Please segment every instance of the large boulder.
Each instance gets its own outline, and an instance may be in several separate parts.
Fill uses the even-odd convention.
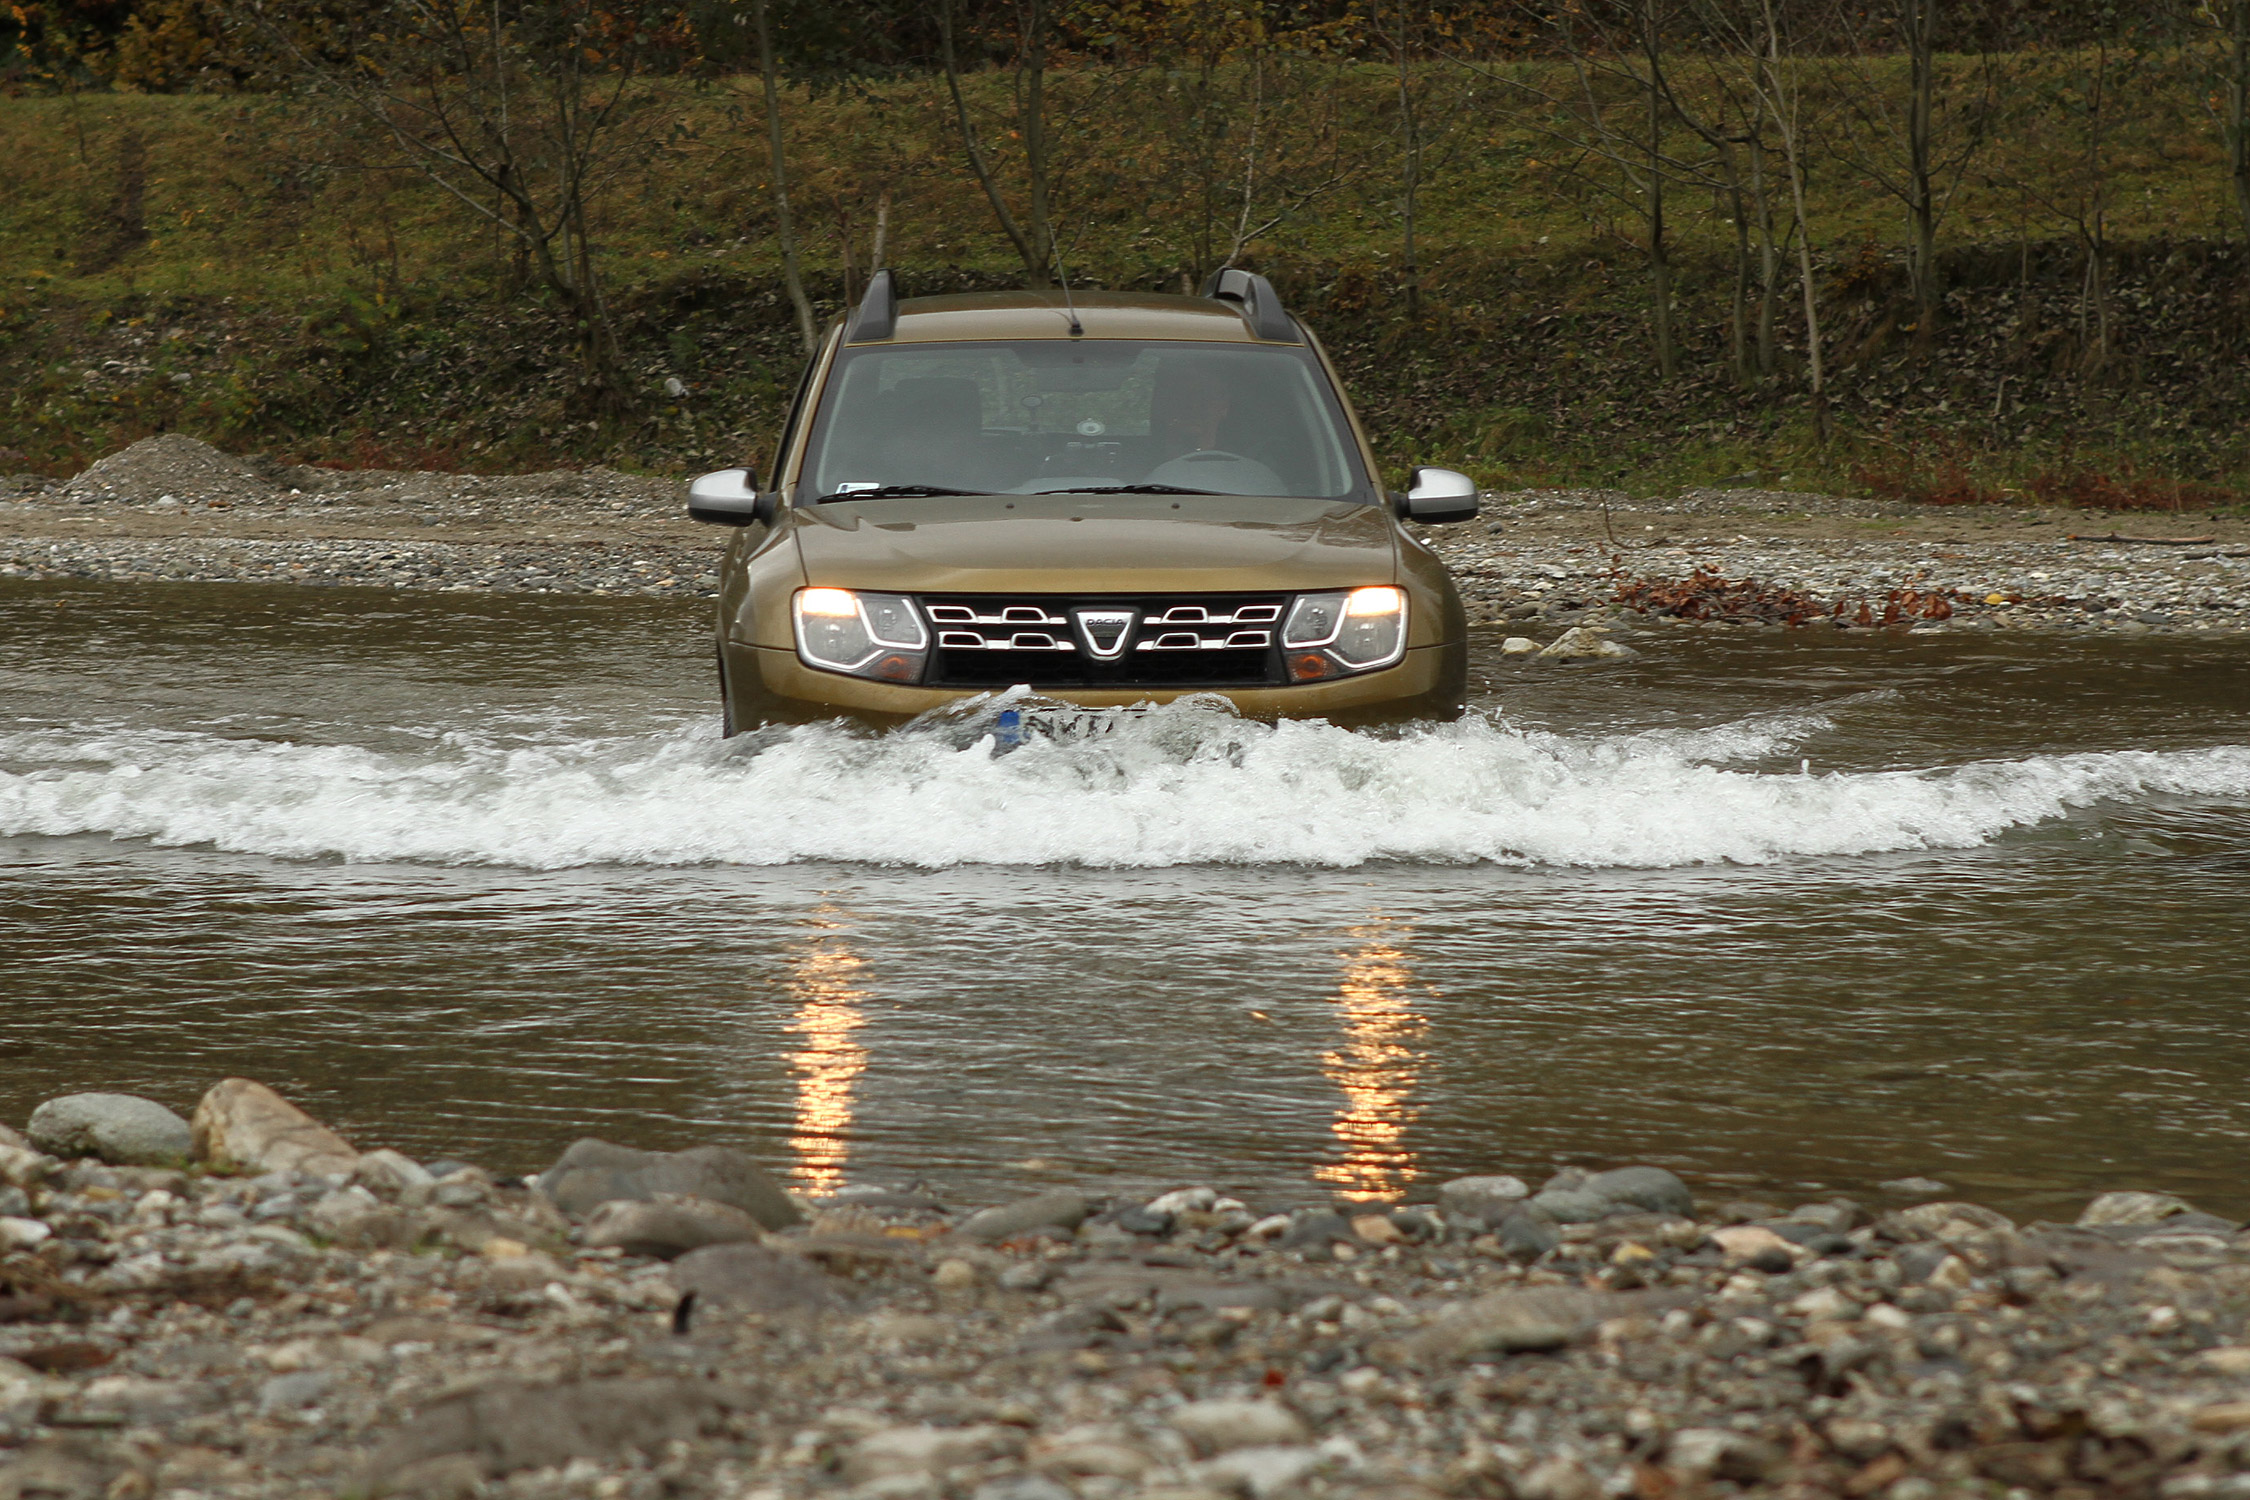
[[[37,1149],[60,1158],[94,1157],[115,1165],[154,1166],[173,1165],[188,1157],[193,1147],[189,1122],[161,1104],[135,1095],[92,1092],[64,1096],[46,1101],[35,1110],[28,1123],[29,1142]]]
[[[331,1177],[349,1177],[359,1164],[359,1153],[343,1138],[266,1086],[244,1078],[228,1078],[213,1086],[200,1101],[191,1122],[195,1155],[213,1166],[254,1172],[297,1171]]]
[[[729,1147],[703,1146],[670,1153],[639,1150],[587,1137],[573,1144],[536,1182],[536,1188],[568,1216],[583,1219],[602,1203],[623,1200],[646,1201],[663,1194],[702,1199],[738,1208],[769,1231],[801,1223],[802,1216],[781,1186],[746,1153]]]

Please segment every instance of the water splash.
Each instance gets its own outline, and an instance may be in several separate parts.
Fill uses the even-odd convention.
[[[1192,701],[1149,713],[1096,740],[1031,739],[1004,754],[976,720],[957,715],[886,736],[833,724],[772,730],[722,743],[705,727],[532,745],[454,734],[406,751],[294,744],[142,730],[39,730],[0,735],[0,834],[93,835],[279,856],[554,868],[602,863],[776,865],[817,859],[916,867],[976,864],[1148,867],[1205,863],[1349,866],[1374,861],[1655,867],[1979,845],[2099,801],[2250,794],[2250,746],[2038,756],[1922,770],[1812,775],[1754,769],[1830,725],[1818,715],[1765,716],[1698,731],[1581,737],[1522,730],[1482,717],[1380,737],[1313,723],[1258,724]]]

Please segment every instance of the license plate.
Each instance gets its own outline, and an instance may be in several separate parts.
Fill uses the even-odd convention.
[[[1080,709],[1033,706],[1002,709],[996,720],[994,732],[998,742],[1005,745],[1020,744],[1033,737],[1070,740],[1099,738],[1115,733],[1118,728],[1142,715],[1147,710],[1139,708]]]

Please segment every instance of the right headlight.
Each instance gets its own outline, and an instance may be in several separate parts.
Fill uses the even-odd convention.
[[[1300,595],[1292,604],[1283,623],[1282,640],[1288,677],[1291,682],[1308,682],[1390,666],[1403,656],[1407,632],[1407,600],[1402,588],[1384,585],[1344,591]]]
[[[917,682],[922,677],[929,641],[928,632],[912,601],[905,595],[872,593],[829,587],[799,589],[792,602],[797,653],[806,664],[825,670],[886,681]]]

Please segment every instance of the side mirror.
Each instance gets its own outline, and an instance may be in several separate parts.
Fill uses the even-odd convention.
[[[757,491],[754,472],[746,467],[716,471],[700,476],[690,483],[687,508],[690,518],[697,521],[737,526],[771,522],[777,508],[777,496]]]
[[[1398,500],[1398,511],[1403,518],[1424,524],[1442,524],[1474,519],[1479,512],[1478,492],[1474,483],[1468,476],[1454,471],[1431,467],[1418,467],[1411,471],[1408,490]]]

